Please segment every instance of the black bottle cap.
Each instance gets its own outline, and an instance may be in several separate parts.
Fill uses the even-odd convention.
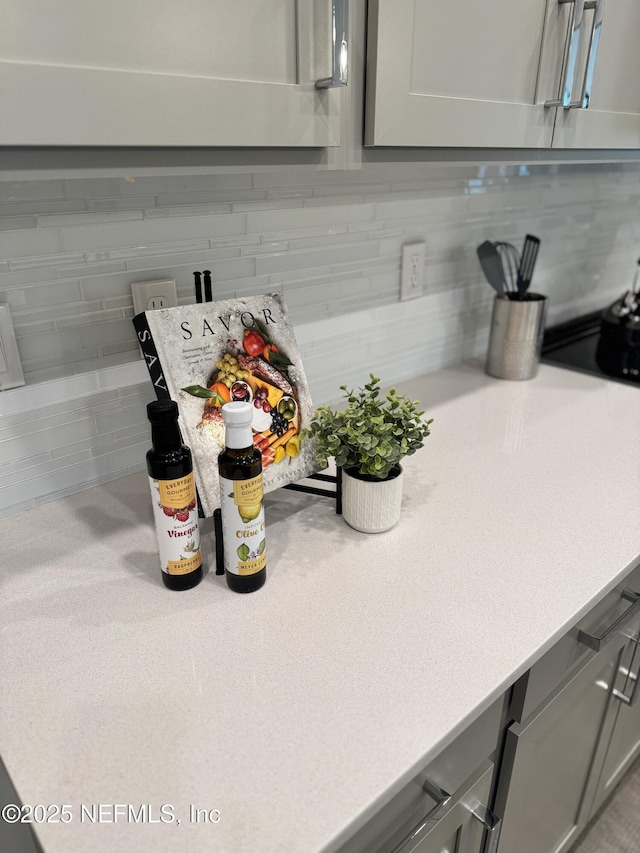
[[[147,405],[147,416],[151,424],[166,424],[177,420],[178,416],[178,407],[175,401],[167,399],[154,401]]]

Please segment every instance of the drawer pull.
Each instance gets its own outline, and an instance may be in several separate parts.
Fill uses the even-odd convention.
[[[578,100],[569,104],[569,108],[576,108],[587,109],[589,106],[591,93],[600,38],[601,31],[604,18],[605,4],[605,0],[597,0],[594,11],[588,54],[583,81],[581,94]]]
[[[640,594],[629,589],[624,589],[621,594],[622,598],[631,602],[631,606],[620,616],[600,635],[592,635],[579,629],[578,640],[585,645],[597,652],[604,645],[631,619],[640,611]]]
[[[472,810],[471,814],[483,824],[488,834],[488,841],[483,853],[495,853],[498,847],[501,828],[501,819],[496,817],[487,807],[480,805]]]
[[[566,38],[562,66],[562,76],[558,98],[545,101],[544,107],[562,107],[566,109],[578,108],[587,109],[589,105],[601,32],[604,18],[605,0],[558,0],[559,5],[573,4]],[[585,10],[593,10],[593,17],[589,40],[589,45],[580,95],[577,100],[572,100],[572,94]]]
[[[615,688],[612,692],[612,695],[621,702],[630,707],[634,707],[639,696],[638,689],[638,673],[633,673],[629,670],[623,667],[621,667],[618,671],[620,675],[624,676],[634,684],[629,695]],[[633,641],[636,645],[640,645],[640,641],[634,638]]]
[[[552,100],[548,100],[544,103],[544,107],[560,107],[569,108],[571,101],[571,95],[575,73],[582,24],[586,0],[558,0],[559,5],[573,4],[565,44],[559,98]]]
[[[430,797],[436,801],[436,805],[432,808],[417,826],[393,849],[392,853],[410,853],[419,841],[422,834],[442,817],[450,803],[452,797],[428,777],[423,784],[423,789]],[[501,829],[501,821],[485,806],[479,803],[473,807],[465,805],[473,817],[482,823],[487,831],[489,840],[484,853],[496,853]]]
[[[621,691],[614,689],[612,693],[614,697],[630,707],[634,706],[638,697],[638,675],[630,672],[626,675],[633,683],[633,687],[630,696]]]
[[[348,9],[349,5],[348,0],[332,0],[332,12],[331,16],[332,30],[332,76],[316,80],[315,89],[323,89],[344,86],[348,85]]]
[[[429,811],[418,825],[393,849],[392,853],[409,853],[413,848],[427,828],[439,820],[451,800],[451,795],[442,789],[434,782],[427,778],[423,785],[423,789],[430,797],[436,801],[436,805]]]

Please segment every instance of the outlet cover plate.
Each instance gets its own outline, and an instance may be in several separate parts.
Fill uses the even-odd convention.
[[[176,284],[174,279],[163,279],[143,282],[133,282],[131,285],[133,300],[134,314],[138,314],[144,311],[164,308],[177,307],[177,297]]]
[[[24,385],[25,383],[21,362],[8,304],[0,304],[0,391],[6,390]]]
[[[419,297],[423,295],[424,285],[425,241],[416,241],[416,242],[405,244],[402,248],[402,258],[401,277],[400,300],[403,301]]]

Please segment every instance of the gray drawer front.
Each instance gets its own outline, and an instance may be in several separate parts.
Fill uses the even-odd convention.
[[[622,597],[622,589],[630,589],[640,593],[640,564],[594,607],[590,613],[585,617],[560,640],[516,682],[513,690],[510,713],[514,720],[521,722],[529,717],[541,703],[568,680],[575,671],[593,657],[595,652],[577,638],[581,630],[594,635],[601,633],[630,607],[630,602]],[[628,628],[638,630],[639,621],[636,617]]]
[[[452,795],[474,774],[486,759],[493,755],[497,748],[503,717],[505,698],[501,697],[486,710],[434,760],[392,798],[386,805],[382,806],[354,836],[339,849],[339,853],[385,853],[393,848],[433,806],[434,802],[423,790],[424,780],[429,778]]]

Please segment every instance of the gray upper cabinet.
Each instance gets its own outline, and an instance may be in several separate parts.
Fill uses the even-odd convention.
[[[354,0],[350,14],[358,35],[349,61],[366,62],[365,105],[359,95],[341,96],[340,87],[317,88],[317,81],[335,77],[346,52],[348,0],[193,0],[184,8],[171,0],[111,0],[104,4],[76,0],[3,0],[0,33],[0,146],[291,148],[340,148],[346,155],[361,146],[356,128],[364,106],[365,145],[384,147],[539,149],[640,149],[640,1],[631,0],[457,0]],[[364,17],[368,27],[365,51]]]
[[[536,104],[536,87],[546,7],[544,0],[492,0],[491,4],[469,0],[453,3],[448,0],[373,0],[369,5],[369,26],[367,72],[366,144],[378,146],[499,147],[550,147],[552,138],[554,111],[546,111]]]
[[[541,148],[640,148],[640,54],[636,45],[640,34],[640,4],[635,0],[494,0],[490,3],[462,0],[454,4],[446,0],[370,0],[365,144],[372,146]]]
[[[322,147],[339,145],[340,101],[337,89],[316,89],[316,80],[331,75],[332,23],[330,0],[193,0],[185,6],[170,0],[111,0],[101,3],[78,0],[4,0],[0,33],[0,145],[110,146],[253,146]]]
[[[558,111],[553,143],[554,147],[567,148],[614,148],[631,149],[640,148],[640,52],[638,48],[640,37],[640,3],[636,0],[600,0],[595,9],[585,11],[585,27],[587,35],[592,32],[594,21],[599,29],[599,41],[588,108],[563,110]],[[578,82],[582,82],[588,58],[583,51],[578,64],[579,75]],[[580,89],[573,94],[577,101],[582,93]]]

